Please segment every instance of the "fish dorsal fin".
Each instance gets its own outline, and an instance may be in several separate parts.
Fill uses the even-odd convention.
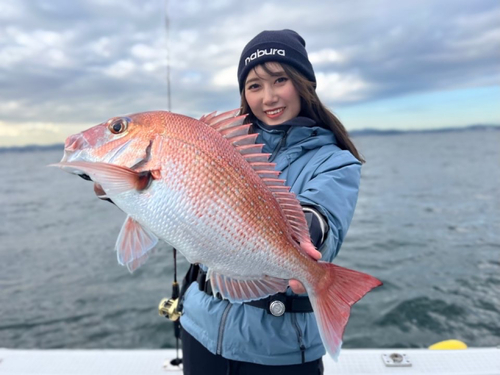
[[[294,193],[290,192],[290,188],[285,185],[285,181],[278,178],[281,172],[275,170],[275,164],[268,161],[270,154],[262,153],[263,144],[254,144],[258,134],[248,134],[251,124],[243,124],[247,115],[239,115],[240,109],[225,112],[218,115],[214,112],[204,116],[200,120],[204,122],[218,132],[232,144],[235,148],[244,158],[259,176],[274,196],[280,205],[285,216],[292,230],[292,238],[301,244],[301,250],[306,254],[310,254],[314,247],[311,241],[307,223],[301,206]]]
[[[215,126],[214,125],[227,119],[233,119],[240,112],[240,108],[225,112],[224,112],[218,115],[214,112],[208,114],[201,117],[200,120],[201,121],[211,126]]]
[[[263,144],[250,144],[248,145],[238,146],[237,145],[236,150],[240,152],[240,154],[245,155],[259,153],[261,153],[263,146]]]
[[[206,123],[216,115],[217,111],[213,111],[215,112],[212,112],[208,114],[202,116],[202,117],[198,120],[203,122]]]

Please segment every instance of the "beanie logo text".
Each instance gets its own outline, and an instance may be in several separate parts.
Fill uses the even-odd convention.
[[[268,49],[262,49],[264,50],[257,49],[257,51],[253,53],[248,57],[245,60],[245,65],[247,65],[251,61],[266,55],[276,55],[285,56],[285,50],[283,49],[270,48]]]

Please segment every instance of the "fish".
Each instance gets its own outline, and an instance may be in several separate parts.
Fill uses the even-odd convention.
[[[335,360],[340,352],[344,330],[350,315],[351,306],[382,282],[372,276],[327,262],[318,261],[311,256],[316,250],[310,239],[306,220],[301,205],[269,159],[270,155],[262,152],[263,144],[256,144],[257,134],[250,132],[251,124],[245,123],[246,117],[237,110],[220,113],[213,112],[198,119],[166,111],[151,111],[116,117],[67,138],[62,160],[54,166],[93,181],[98,198],[110,200],[128,215],[115,243],[118,261],[132,272],[145,263],[150,253],[160,239],[176,249],[192,264],[205,264],[214,295],[218,294],[232,303],[240,303],[263,298],[286,290],[290,279],[300,280],[308,293],[324,346]]]

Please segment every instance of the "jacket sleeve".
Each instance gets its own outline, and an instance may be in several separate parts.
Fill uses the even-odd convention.
[[[303,206],[311,206],[323,215],[328,221],[329,230],[323,243],[318,250],[322,253],[322,260],[331,262],[338,253],[353,217],[358,195],[360,181],[361,163],[347,151],[339,151],[330,155],[319,163],[312,163],[314,169],[309,179],[304,185],[297,197]]]
[[[313,244],[316,248],[320,248],[324,242],[326,238],[329,228],[327,220],[324,215],[319,212],[314,208],[310,206],[302,206],[305,217],[309,228],[309,232],[311,240]]]

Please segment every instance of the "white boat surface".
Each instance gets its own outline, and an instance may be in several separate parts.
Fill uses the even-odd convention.
[[[104,350],[68,349],[53,349],[49,350],[0,348],[0,375],[108,375],[115,374],[126,375],[130,374],[155,375],[182,374],[182,370],[170,364],[170,360],[176,357],[175,349],[151,350],[122,350],[108,349]],[[441,375],[445,374],[464,375],[500,375],[500,347],[491,347],[487,348],[470,348],[463,350],[394,349],[343,349],[336,363],[328,356],[324,356],[325,375],[370,374],[410,375],[423,374]]]

